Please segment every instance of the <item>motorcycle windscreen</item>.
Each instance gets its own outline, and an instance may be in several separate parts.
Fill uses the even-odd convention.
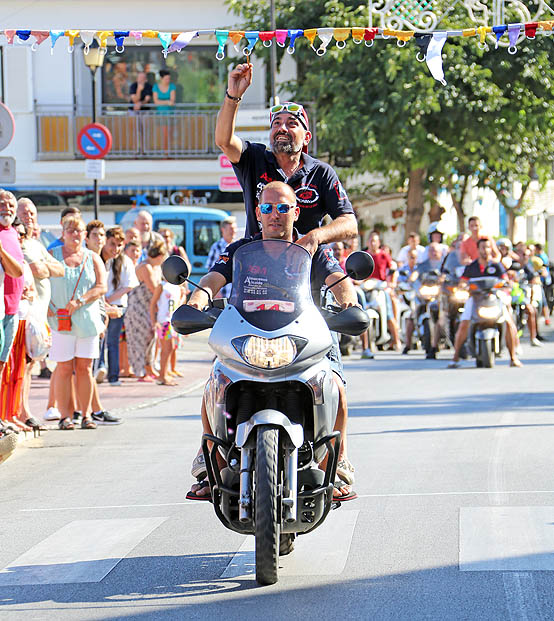
[[[280,329],[293,321],[309,306],[313,305],[310,286],[311,256],[304,248],[293,243],[272,239],[251,242],[240,247],[233,256],[233,278],[232,291],[228,303],[234,306],[247,322],[262,330],[269,331]]]

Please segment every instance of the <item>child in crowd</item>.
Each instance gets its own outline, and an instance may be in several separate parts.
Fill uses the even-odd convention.
[[[173,313],[182,303],[183,292],[181,287],[171,284],[164,280],[155,289],[152,297],[150,309],[151,321],[155,329],[156,337],[161,352],[159,377],[158,383],[162,385],[174,386],[178,384],[171,378],[170,372],[168,367],[170,358],[178,341],[174,337],[176,336],[171,324],[171,318]]]

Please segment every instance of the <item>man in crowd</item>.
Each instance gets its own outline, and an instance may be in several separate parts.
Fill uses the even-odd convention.
[[[130,108],[135,112],[148,109],[148,105],[152,100],[153,95],[152,86],[147,80],[147,76],[145,72],[138,72],[136,82],[132,83],[129,90],[131,104]]]
[[[225,284],[232,281],[232,258],[236,250],[242,245],[256,239],[278,239],[289,242],[298,240],[298,232],[293,228],[300,215],[300,209],[297,205],[295,194],[291,187],[282,182],[272,182],[266,186],[262,193],[260,205],[256,207],[257,216],[261,224],[261,232],[239,240],[227,248],[208,274],[200,280],[200,286],[214,296]],[[320,248],[314,254],[312,264],[312,289],[316,283],[330,285],[343,277],[344,273],[332,255]],[[344,381],[342,375],[342,364],[333,349],[329,354],[339,392],[339,404],[335,429],[340,430],[342,439],[338,462],[349,463],[346,457],[346,442],[347,412],[344,400]],[[333,291],[339,303],[345,308],[349,306],[357,305],[357,297],[350,279],[346,279],[334,287]],[[200,289],[195,289],[189,301],[189,305],[202,309],[208,304],[208,295]],[[187,497],[194,499],[209,498],[209,489],[204,483],[196,484]],[[351,488],[351,484],[343,485],[338,483],[336,493],[337,499],[348,500],[356,497]],[[204,398],[201,413],[204,433],[212,433],[207,416]],[[192,476],[197,476],[204,466],[198,455],[195,461],[201,468]],[[277,205],[288,207],[285,211],[278,211]],[[353,471],[348,473],[353,483]]]
[[[19,198],[17,206],[17,216],[23,223],[29,232],[22,247],[24,257],[30,267],[34,280],[36,295],[33,305],[33,311],[36,317],[43,318],[46,324],[51,292],[50,277],[63,277],[65,272],[64,266],[51,255],[47,251],[43,244],[32,233],[39,232],[37,210],[32,200],[28,198]],[[41,361],[41,369],[39,377],[46,379],[51,378],[51,373],[46,365],[45,361]]]
[[[143,250],[141,260],[145,260],[147,251],[155,241],[163,241],[162,235],[152,230],[153,224],[153,219],[151,213],[145,210],[142,210],[137,213],[133,226],[138,230]]]
[[[23,271],[23,253],[20,246],[18,235],[12,225],[16,217],[17,203],[15,196],[10,192],[0,188],[0,263],[4,274],[3,309],[0,308],[2,319],[2,329],[3,343],[0,349],[0,381],[14,340],[19,321],[17,312],[23,291],[24,284]]]
[[[420,243],[420,238],[418,234],[414,232],[409,234],[407,241],[407,245],[403,246],[398,253],[397,260],[399,267],[403,266],[407,263],[408,259],[408,253],[412,250],[416,250],[417,254],[417,263],[423,260],[423,256],[425,249]]]
[[[477,246],[479,240],[485,238],[490,241],[492,255],[491,258],[494,262],[500,262],[502,257],[492,237],[484,234],[481,228],[481,224],[480,219],[476,216],[471,216],[468,221],[468,228],[471,235],[463,241],[460,249],[461,259],[463,264],[468,264],[477,259],[479,255],[479,252]]]
[[[375,268],[372,277],[382,281],[387,282],[388,271],[393,267],[393,262],[389,254],[381,249],[381,243],[378,231],[374,231],[370,235],[368,242],[368,250],[375,262]],[[401,351],[401,344],[399,334],[398,325],[394,315],[390,289],[385,290],[386,302],[387,327],[390,332],[392,341],[392,347],[397,351]]]
[[[223,252],[224,252],[228,245],[235,241],[237,228],[236,223],[236,218],[233,216],[229,216],[220,223],[221,238],[211,246],[205,266],[206,270],[210,270]],[[229,298],[231,291],[231,285],[227,283],[220,291],[219,296],[223,298]]]
[[[495,276],[506,280],[506,273],[502,264],[493,260],[492,242],[487,238],[480,238],[478,242],[478,258],[465,267],[462,279],[467,280],[484,276]],[[466,340],[469,330],[474,303],[471,295],[465,305],[455,337],[455,349],[453,359],[447,368],[458,368],[460,364],[459,360],[461,349]],[[504,301],[504,316],[506,329],[505,338],[511,361],[509,366],[516,367],[523,366],[516,354],[517,342],[517,330],[509,307],[510,301],[507,295]]]

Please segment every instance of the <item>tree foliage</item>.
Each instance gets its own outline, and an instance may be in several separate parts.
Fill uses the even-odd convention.
[[[473,177],[480,185],[490,187],[501,197],[518,180],[525,188],[532,173],[543,182],[551,175],[554,156],[552,141],[554,130],[554,65],[551,59],[552,40],[540,35],[535,40],[521,42],[517,54],[511,56],[505,47],[486,51],[479,47],[475,38],[450,37],[442,51],[447,86],[442,86],[431,77],[425,64],[416,61],[417,45],[412,41],[400,49],[394,39],[376,41],[371,48],[348,41],[346,48],[340,51],[331,43],[324,57],[317,56],[305,40],[297,40],[295,58],[298,64],[298,78],[293,87],[297,100],[317,103],[318,146],[335,165],[347,166],[356,171],[382,172],[395,186],[411,182],[422,187],[416,206],[408,204],[408,220],[411,209],[419,219],[423,208],[423,189],[431,184],[448,186],[453,173],[464,178]],[[367,2],[358,0],[315,2],[311,0],[275,0],[277,28],[290,28],[367,26]],[[269,0],[252,3],[243,0],[228,0],[229,6],[243,18],[245,27],[264,29],[269,28]],[[467,13],[457,8],[440,28],[468,27]],[[415,220],[408,225],[411,230],[419,224]]]

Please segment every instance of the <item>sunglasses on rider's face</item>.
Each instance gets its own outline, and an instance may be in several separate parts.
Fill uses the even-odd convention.
[[[272,213],[274,205],[276,208],[278,213],[285,214],[289,212],[290,210],[294,208],[294,205],[290,205],[285,203],[274,204],[268,203],[264,203],[259,205],[260,210],[262,214],[268,214]]]

